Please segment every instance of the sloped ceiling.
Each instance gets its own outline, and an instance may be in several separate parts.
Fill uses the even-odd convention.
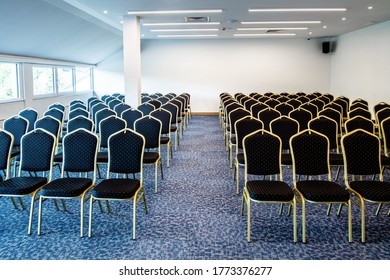
[[[58,60],[73,61],[81,63],[96,64],[111,55],[122,49],[122,32],[119,30],[100,21],[93,17],[81,12],[76,8],[61,1],[52,0],[48,1],[34,0],[0,0],[0,54],[5,54],[35,57]]]

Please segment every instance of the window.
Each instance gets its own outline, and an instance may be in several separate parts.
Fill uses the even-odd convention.
[[[92,90],[91,84],[92,86],[92,68],[88,67],[76,67],[76,90],[77,92],[84,91],[88,91]]]
[[[51,94],[55,92],[54,89],[54,67],[48,66],[34,66],[33,69],[33,85],[34,95],[38,95]]]
[[[42,95],[53,94],[70,93],[79,92],[92,91],[93,77],[93,68],[88,66],[89,67],[61,66],[52,66],[40,65],[38,66],[33,66],[33,73],[34,95]]]
[[[14,63],[12,63],[0,62],[0,102],[6,100],[16,99],[19,97],[18,88],[18,64]]]
[[[56,68],[57,72],[57,92],[72,92],[74,91],[73,74],[73,67],[58,67]]]

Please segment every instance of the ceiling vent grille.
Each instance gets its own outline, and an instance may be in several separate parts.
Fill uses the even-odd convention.
[[[198,17],[188,16],[190,17],[185,17],[185,21],[188,22],[209,22],[210,20],[210,18],[208,17]]]

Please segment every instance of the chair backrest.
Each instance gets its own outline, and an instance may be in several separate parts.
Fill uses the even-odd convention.
[[[382,136],[384,146],[384,150],[387,156],[389,156],[390,142],[390,117],[388,117],[381,122],[380,129]]]
[[[53,109],[51,108],[55,108],[63,112],[65,112],[65,108],[66,109],[64,105],[60,103],[56,103],[58,102],[54,103],[48,106],[48,110]]]
[[[303,93],[299,93],[299,96],[296,100],[300,101],[303,105],[304,104],[310,101],[311,100],[304,95],[301,94]]]
[[[162,105],[163,105],[169,102],[171,100],[169,98],[165,96],[162,96],[157,99]]]
[[[331,102],[337,104],[342,107],[342,116],[344,119],[348,118],[349,107],[349,103],[346,99],[342,98],[337,98]]]
[[[311,118],[313,118],[317,117],[319,111],[317,106],[311,103],[306,103],[302,104],[299,108],[305,109],[305,110],[310,112],[311,114]]]
[[[100,126],[99,130],[100,138],[100,148],[107,148],[108,146],[108,140],[111,135],[117,132],[126,128],[127,126],[126,121],[116,116],[112,115],[100,121]]]
[[[88,110],[87,106],[83,103],[73,103],[71,106],[70,104],[69,111],[70,112],[74,110],[79,108],[88,111]]]
[[[59,109],[55,107],[52,108],[44,112],[43,116],[50,116],[60,121],[61,125],[63,124],[64,120],[64,111],[62,111]]]
[[[9,132],[13,135],[14,139],[14,147],[19,147],[20,145],[21,139],[24,134],[26,134],[29,126],[29,121],[24,118],[20,116],[15,115],[3,121],[3,129]]]
[[[169,102],[163,105],[162,104],[162,108],[170,112],[172,117],[171,123],[173,124],[177,124],[178,122],[178,110],[179,110],[177,106],[172,103]]]
[[[114,110],[115,106],[120,105],[118,104],[122,104],[122,103],[119,99],[115,98],[109,102],[108,105],[110,109]]]
[[[60,121],[51,116],[44,116],[36,121],[35,125],[35,129],[41,128],[52,134],[56,137],[56,139],[57,141],[60,136],[62,128]]]
[[[281,103],[281,104],[276,105],[274,109],[278,111],[279,111],[282,116],[288,116],[289,113],[293,110],[294,110],[294,107],[293,106],[286,103]]]
[[[329,147],[330,151],[335,149],[338,153],[339,151],[339,132],[338,125],[336,121],[326,116],[321,115],[311,120],[308,125],[309,129],[320,133],[324,135],[328,138],[329,142]]]
[[[260,130],[264,128],[263,123],[258,119],[253,117],[247,116],[245,117],[240,119],[235,123],[236,141],[237,148],[236,149],[236,154],[238,151],[238,149],[243,149],[243,145],[242,142],[245,136],[249,135],[250,134],[255,131]]]
[[[103,101],[96,98],[94,98],[89,101],[88,102],[88,111],[90,111],[92,113],[91,111],[93,107],[94,106],[100,103],[105,104]]]
[[[104,103],[108,105],[111,101],[116,100],[116,98],[112,96],[107,96],[109,97],[105,98]]]
[[[375,105],[374,106],[373,108],[375,116],[376,116],[377,112],[378,112],[383,109],[386,108],[390,108],[390,104],[389,104],[385,102],[381,102]]]
[[[294,110],[289,113],[289,117],[299,122],[300,131],[302,131],[308,128],[308,124],[310,120],[311,120],[313,116],[311,112],[303,108],[304,105],[301,106]],[[315,106],[314,105],[306,104],[305,105]]]
[[[70,120],[78,116],[82,116],[89,117],[90,113],[86,110],[82,108],[77,108],[69,112],[68,119]]]
[[[371,120],[371,115],[370,111],[367,110],[369,109],[364,109],[360,107],[357,108],[352,110],[350,110],[348,115],[349,119],[353,118],[357,116],[360,116],[365,118],[369,120]]]
[[[344,135],[341,140],[344,162],[344,166],[345,174],[350,175],[367,175],[380,174],[380,180],[384,179],[382,178],[381,158],[381,146],[380,139],[373,134],[363,130],[358,129]],[[348,176],[344,175],[346,181]]]
[[[329,103],[325,105],[323,110],[329,108],[331,108],[337,111],[341,114],[341,119],[343,119],[343,115],[344,115],[343,111],[343,107],[340,105],[334,102],[330,102],[332,103]]]
[[[240,119],[246,116],[251,116],[251,113],[243,108],[237,108],[229,113],[229,119],[230,131],[230,135],[235,134],[235,123]]]
[[[37,172],[44,172],[49,171],[49,181],[51,180],[53,163],[54,153],[56,146],[56,137],[49,132],[43,129],[38,128],[24,135],[21,140],[20,166],[18,175],[22,177],[22,171]]]
[[[155,107],[152,104],[148,103],[144,103],[140,104],[137,108],[138,110],[142,112],[144,116],[149,115],[154,109],[155,111]]]
[[[154,99],[150,98],[152,97],[146,96],[142,96],[141,99],[141,103],[146,103]]]
[[[0,129],[0,171],[5,169],[6,178],[4,179],[8,179],[10,176],[11,157],[14,138],[12,134],[4,130]]]
[[[325,107],[325,109],[324,109],[317,114],[321,116],[321,115],[326,116],[332,119],[337,122],[338,126],[338,132],[340,136],[342,133],[342,113],[330,107]]]
[[[369,108],[368,104],[359,102],[354,102],[356,103],[352,103],[350,106],[349,111],[352,111],[356,109],[357,108],[359,108],[364,109],[368,111],[369,109]]]
[[[348,120],[347,120],[344,125],[346,133],[350,132],[356,129],[362,129],[366,131],[371,133],[375,133],[375,126],[373,121],[362,116],[358,115]]]
[[[156,110],[157,109],[160,108],[162,105],[162,103],[156,99],[154,99],[149,101],[148,100],[148,104],[150,104],[154,106]]]
[[[96,113],[95,118],[95,122],[94,120],[95,126],[95,132],[98,133],[99,133],[100,126],[100,122],[104,119],[110,116],[116,116],[116,112],[108,108],[104,108]]]
[[[97,154],[99,146],[99,140],[96,134],[81,128],[65,135],[63,139],[63,156],[62,173],[62,177],[64,177],[66,172],[93,172],[93,178],[96,178],[96,170]]]
[[[37,120],[38,116],[38,112],[34,109],[30,108],[27,108],[19,112],[19,116],[20,116],[24,118],[29,121],[28,132],[34,129],[34,125],[36,120]]]
[[[270,122],[270,131],[275,135],[279,136],[282,142],[282,149],[284,150],[288,150],[290,149],[289,142],[291,137],[296,134],[300,131],[299,124],[299,122],[293,119],[286,116],[282,116],[280,117],[275,119]]]
[[[259,101],[259,103],[252,105],[250,109],[252,116],[256,118],[258,117],[258,113],[263,110],[269,108],[268,106],[263,103],[260,103]]]
[[[282,103],[281,102],[275,99],[270,99],[264,102],[264,103],[270,107],[270,108],[274,108],[278,105]]]
[[[143,113],[140,111],[134,108],[129,108],[131,109],[126,110],[121,114],[121,118],[125,120],[127,124],[127,128],[132,129],[134,129],[134,124],[136,120],[141,118],[143,117]]]
[[[286,103],[294,107],[294,109],[295,109],[302,105],[303,104],[299,101],[295,99],[291,99],[286,102]]]
[[[130,109],[131,107],[130,105],[121,103],[122,104],[119,104],[114,107],[114,111],[116,112],[118,116],[122,116],[120,115],[126,110]]]
[[[71,100],[69,103],[69,105],[70,107],[76,104],[81,104],[85,106],[83,101],[79,99],[73,99],[75,100]]]
[[[331,178],[329,160],[329,142],[328,138],[324,135],[312,130],[307,129],[293,136],[290,140],[290,150],[292,155],[293,167],[293,176],[300,175],[322,175],[327,174],[329,181]]]
[[[69,120],[67,124],[67,133],[69,133],[81,128],[82,128],[89,131],[94,131],[94,122],[90,119],[84,116],[79,116]]]
[[[318,99],[311,100],[309,103],[314,105],[317,106],[318,110],[321,111],[324,107],[326,105],[325,102],[324,102],[321,100],[317,98]]]
[[[248,99],[244,104],[244,108],[249,111],[250,111],[251,107],[256,104],[258,104],[260,103],[256,100],[252,98]]]
[[[144,136],[146,142],[145,143],[145,149],[153,149],[157,148],[160,153],[160,148],[161,128],[162,126],[161,121],[149,115],[141,118],[135,121],[134,126],[134,130]]]
[[[280,179],[282,180],[281,156],[282,144],[281,139],[277,136],[265,130],[258,130],[246,136],[243,140],[243,144],[245,163],[245,181],[247,181],[248,175],[274,175],[276,174],[281,176]]]
[[[90,118],[95,122],[96,113],[101,110],[109,107],[105,104],[106,103],[101,102],[99,103],[98,103],[92,106],[90,110]]]
[[[108,142],[108,156],[109,158],[108,163],[108,167],[107,178],[109,178],[111,173],[122,173],[127,174],[136,173],[140,173],[140,179],[142,183],[143,157],[145,145],[145,141],[144,137],[140,134],[132,130],[128,129],[124,129],[113,134],[109,137]]]
[[[258,113],[258,119],[259,119],[263,122],[264,128],[265,130],[270,131],[270,127],[269,125],[271,121],[281,116],[280,112],[274,109],[270,108],[266,108]]]
[[[361,98],[358,98],[354,100],[351,102],[351,106],[352,105],[357,103],[364,104],[368,107],[368,101]]]
[[[171,130],[172,118],[172,114],[168,111],[162,108],[160,108],[151,112],[150,115],[161,121],[162,126],[161,130],[161,134],[169,134]]]

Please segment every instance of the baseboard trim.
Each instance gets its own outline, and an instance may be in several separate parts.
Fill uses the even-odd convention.
[[[192,112],[192,115],[217,115],[220,113],[216,112]]]

